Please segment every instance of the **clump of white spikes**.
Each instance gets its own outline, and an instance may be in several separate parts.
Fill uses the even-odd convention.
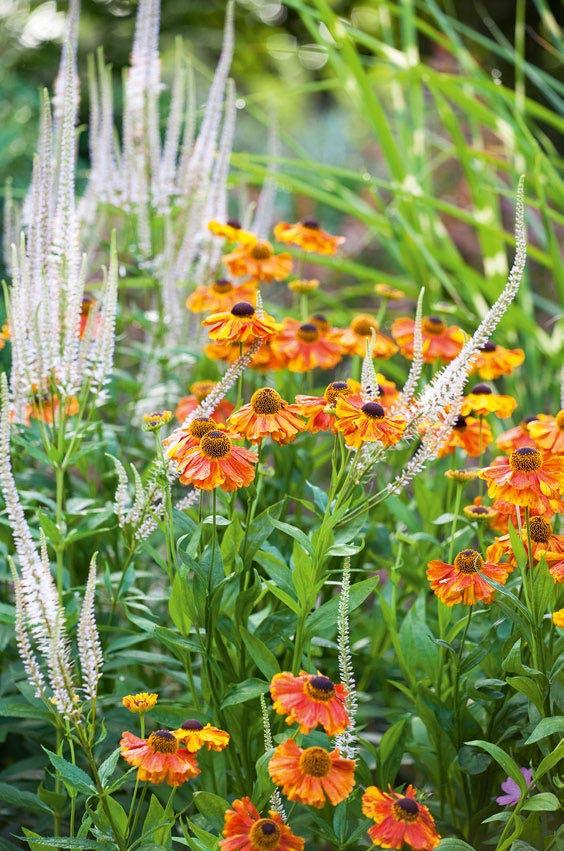
[[[346,707],[349,717],[349,724],[346,730],[335,738],[335,744],[343,757],[353,759],[359,750],[356,744],[355,724],[358,707],[358,701],[355,678],[350,645],[350,582],[351,566],[350,557],[346,557],[344,561],[339,600],[337,625],[339,670],[341,682],[347,689]]]

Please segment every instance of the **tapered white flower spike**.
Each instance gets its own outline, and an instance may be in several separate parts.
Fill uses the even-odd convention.
[[[413,351],[413,356],[407,379],[403,388],[398,398],[391,407],[391,416],[407,416],[409,406],[417,389],[418,384],[423,370],[423,359],[422,312],[422,308],[425,289],[421,288],[418,296],[414,328]]]
[[[371,332],[371,339],[366,341],[366,350],[361,369],[361,396],[364,403],[377,399],[380,394],[379,387],[373,360],[373,353],[375,341],[375,331],[372,327]]]
[[[347,690],[346,706],[349,717],[349,727],[335,738],[335,744],[343,757],[353,759],[359,751],[356,742],[355,726],[358,707],[358,701],[353,663],[350,642],[350,588],[351,566],[350,557],[346,557],[343,564],[343,569],[339,599],[337,627],[338,652],[340,680]]]
[[[263,726],[263,732],[265,752],[272,750],[274,746],[266,701],[264,695],[260,694],[260,699],[261,711]],[[270,803],[272,810],[276,811],[284,822],[288,821],[281,795],[279,789],[275,789],[270,798]]]
[[[96,620],[95,609],[96,563],[96,552],[91,559],[77,630],[77,640],[79,661],[82,674],[82,687],[86,698],[91,700],[95,699],[97,692],[97,684],[102,674],[103,658],[102,649]]]

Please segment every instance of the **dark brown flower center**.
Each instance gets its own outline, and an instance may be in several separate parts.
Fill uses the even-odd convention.
[[[368,402],[363,405],[361,409],[364,414],[370,418],[379,419],[385,417],[385,412],[383,407],[379,403],[375,402]]]
[[[253,849],[274,849],[278,848],[281,832],[277,824],[272,819],[264,818],[255,822],[252,827],[249,836]]]
[[[465,428],[466,428],[467,424],[466,418],[464,416],[460,415],[458,416],[457,416],[453,424],[453,428],[461,430]]]
[[[224,458],[229,454],[231,447],[231,443],[228,437],[220,431],[216,430],[210,432],[203,437],[201,441],[200,447],[203,453],[209,458],[213,460]]]
[[[348,382],[336,381],[328,385],[325,391],[324,396],[327,402],[331,405],[335,403],[337,398],[346,394],[349,390]]]
[[[147,743],[153,750],[159,753],[175,753],[178,749],[178,742],[172,733],[165,729],[160,729],[150,734]]]
[[[221,279],[216,281],[212,284],[212,288],[215,293],[220,294],[226,294],[230,292],[234,289],[230,281],[226,279]]]
[[[242,226],[240,221],[235,218],[231,218],[227,220],[227,225],[232,228],[235,229],[240,230]]]
[[[203,724],[199,720],[195,719],[189,719],[184,722],[181,726],[182,729],[187,730],[195,731],[199,731],[203,729]]]
[[[314,777],[324,777],[330,772],[332,764],[330,755],[327,751],[320,747],[311,747],[304,750],[300,757],[299,765],[304,774]]]
[[[312,698],[317,701],[326,702],[334,696],[335,692],[335,688],[333,682],[327,677],[321,675],[317,675],[310,678],[308,683],[306,685],[306,693]]]
[[[316,220],[312,219],[307,219],[302,221],[302,226],[309,229],[318,230],[320,227],[319,223]]]
[[[356,334],[360,336],[367,337],[371,336],[372,329],[378,330],[378,324],[374,318],[366,314],[360,314],[353,319],[350,325],[351,330]]]
[[[468,549],[462,551],[455,557],[454,566],[459,572],[466,574],[475,573],[483,567],[484,562],[480,554],[474,550]]]
[[[491,510],[486,507],[482,506],[470,506],[468,510],[472,513],[478,515],[482,515],[489,514]]]
[[[561,430],[564,430],[564,410],[560,410],[555,419],[556,419],[556,423],[557,427]]]
[[[188,430],[191,436],[200,439],[208,433],[217,429],[217,424],[207,418],[196,418],[189,424]]]
[[[317,341],[319,337],[319,331],[317,327],[312,323],[305,323],[300,326],[297,332],[297,335],[302,341],[310,343]]]
[[[524,417],[523,424],[528,424],[537,420],[537,416],[532,415],[525,418]]]
[[[394,803],[394,813],[399,820],[406,822],[412,822],[416,821],[419,813],[419,807],[416,801],[413,798],[405,797],[398,800]]]
[[[315,314],[311,317],[310,321],[320,332],[324,333],[330,328],[329,322],[326,317],[322,314]]]
[[[231,312],[234,316],[241,317],[248,317],[252,316],[255,312],[254,308],[250,303],[246,302],[238,302],[232,307]]]
[[[432,315],[425,318],[422,323],[423,329],[427,334],[436,335],[442,334],[445,331],[446,327],[445,323],[436,315]]]
[[[483,383],[479,383],[474,386],[471,392],[475,395],[488,395],[492,394],[492,389],[488,385]]]
[[[492,342],[487,341],[481,348],[481,351],[486,352],[492,352],[496,350],[497,346]]]
[[[514,451],[510,456],[510,465],[512,469],[516,471],[529,472],[540,469],[542,465],[542,455],[537,449],[530,447],[524,447]]]
[[[279,412],[282,407],[282,398],[278,392],[272,388],[263,388],[256,391],[251,398],[251,405],[256,414],[275,414]]]
[[[250,253],[253,259],[261,261],[269,259],[272,255],[272,249],[269,243],[265,241],[258,241],[252,248]]]
[[[551,524],[540,516],[535,516],[530,519],[529,526],[530,535],[533,542],[547,544],[552,534],[552,528]]]

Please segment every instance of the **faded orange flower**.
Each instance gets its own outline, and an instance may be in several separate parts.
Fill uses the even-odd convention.
[[[304,424],[298,415],[299,411],[296,405],[287,403],[275,389],[266,387],[256,391],[251,398],[250,402],[233,413],[229,418],[228,425],[247,439],[252,443],[260,443],[264,437],[269,437],[277,443],[284,444],[291,442],[299,432],[304,430]]]
[[[165,729],[160,729],[150,734],[147,739],[140,738],[129,732],[124,732],[121,737],[120,746],[121,755],[127,763],[138,768],[137,776],[139,780],[157,784],[165,782],[172,787],[180,786],[200,773],[196,757],[184,748],[179,747],[177,740],[171,732]]]
[[[508,349],[490,342],[488,342],[482,347],[475,360],[472,371],[474,373],[478,373],[483,380],[494,380],[500,376],[509,374],[524,362],[525,356],[523,349]]]
[[[428,363],[438,360],[448,362],[452,360],[460,353],[466,338],[464,332],[457,326],[448,326],[437,316],[431,315],[423,319],[422,327],[423,345],[422,349],[424,362]],[[391,329],[392,336],[398,345],[402,354],[409,359],[413,359],[414,332],[415,322],[411,317],[400,317],[393,322]]]
[[[283,243],[291,244],[301,247],[304,251],[330,255],[335,254],[338,248],[346,239],[342,236],[334,236],[323,230],[317,221],[310,219],[292,224],[287,222],[280,222],[276,224],[273,231],[276,240]]]
[[[244,283],[236,287],[227,279],[219,279],[206,286],[204,285],[197,287],[195,291],[189,295],[186,301],[186,308],[193,313],[210,312],[222,312],[229,311],[236,304],[240,302],[247,302],[254,306],[256,299],[256,287],[252,284]]]
[[[342,684],[334,684],[331,679],[320,674],[312,675],[302,671],[298,677],[289,672],[282,672],[273,677],[270,687],[274,710],[279,714],[286,715],[286,723],[290,725],[298,722],[300,732],[305,734],[321,725],[330,737],[337,735],[348,728],[349,718],[345,703],[348,691]]]
[[[493,442],[493,437],[491,429],[487,421],[481,421],[477,418],[470,417],[466,417],[459,415],[456,419],[452,430],[447,441],[441,448],[438,453],[439,457],[444,457],[454,452],[456,448],[460,448],[464,450],[469,457],[476,457],[480,456],[486,447]]]
[[[231,275],[236,278],[245,277],[251,282],[257,284],[283,280],[288,277],[292,270],[293,261],[291,255],[287,253],[275,254],[270,242],[260,239],[252,244],[240,246],[231,253],[223,256],[223,262]]]
[[[392,417],[387,414],[385,408],[377,401],[371,401],[364,403],[360,397],[352,397],[348,398],[338,397],[336,404],[336,415],[335,428],[343,434],[347,445],[357,449],[365,442],[380,442],[386,447],[396,444],[401,440],[406,427],[406,421],[399,417]]]
[[[281,326],[277,324],[273,317],[263,311],[257,312],[249,302],[239,302],[233,306],[229,312],[214,313],[202,321],[202,326],[208,329],[208,333],[211,339],[223,343],[235,342],[242,344],[251,343],[259,339],[268,339],[277,333]]]
[[[272,342],[272,350],[284,361],[286,368],[293,372],[304,372],[317,367],[324,369],[334,368],[342,357],[342,350],[339,344],[327,337],[314,322],[301,323],[293,318],[286,318],[283,322],[281,331]]]
[[[373,358],[378,359],[387,359],[393,356],[398,350],[397,345],[389,338],[379,332],[379,326],[375,318],[367,314],[359,314],[353,318],[347,329],[338,331],[336,337],[347,354],[365,357],[367,342]]]
[[[231,809],[226,810],[223,831],[223,839],[219,841],[220,848],[226,851],[303,851],[305,844],[304,840],[294,834],[290,828],[276,811],[270,810],[268,817],[261,817],[259,812],[248,797],[232,801]]]
[[[512,396],[496,394],[492,390],[487,384],[480,383],[474,386],[469,394],[464,397],[461,409],[461,414],[465,416],[471,413],[481,416],[486,416],[491,413],[502,419],[509,417],[513,412],[517,406],[517,401]]]
[[[319,808],[323,807],[327,799],[334,806],[347,798],[354,786],[355,761],[341,757],[339,750],[328,751],[320,747],[301,748],[291,737],[277,747],[269,763],[269,773],[274,783],[282,788],[289,800]]]
[[[405,796],[390,789],[388,794],[373,786],[367,787],[362,797],[362,811],[365,816],[374,820],[376,824],[367,832],[373,844],[385,848],[400,849],[407,845],[415,851],[432,851],[439,843],[441,838],[436,829],[434,820],[427,807],[416,800],[416,790],[411,785],[406,788]]]

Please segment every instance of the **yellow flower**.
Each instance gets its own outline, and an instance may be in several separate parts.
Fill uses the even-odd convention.
[[[462,470],[456,469],[450,469],[444,472],[445,477],[463,483],[467,482],[472,481],[477,478],[478,474],[478,468],[474,469],[466,469]]]
[[[404,292],[398,289],[394,288],[389,285],[385,283],[377,283],[374,287],[375,293],[384,299],[394,300],[398,300],[403,299],[406,297]]]
[[[122,705],[131,712],[136,714],[148,712],[156,705],[158,698],[158,693],[151,693],[143,692],[132,695],[127,695],[122,698]]]
[[[555,626],[559,628],[564,629],[564,609],[559,609],[561,610],[555,611],[552,615],[552,619]]]
[[[288,282],[288,287],[291,291],[302,294],[306,294],[319,288],[319,280],[315,279],[295,279]]]
[[[160,412],[152,412],[143,416],[143,427],[145,431],[156,431],[158,430],[170,422],[173,416],[172,411],[169,410],[165,410]]]

